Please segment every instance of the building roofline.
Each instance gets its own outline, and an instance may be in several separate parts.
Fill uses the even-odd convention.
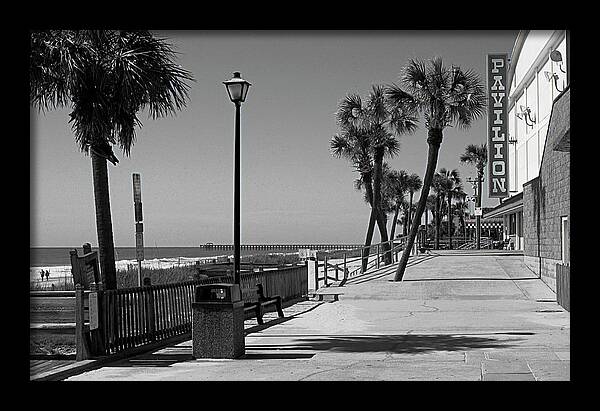
[[[510,95],[510,93],[513,81],[512,82],[513,78],[521,51],[528,34],[530,30],[520,30],[515,41],[510,57],[510,61],[509,68],[507,76],[507,81],[508,85],[507,94]]]

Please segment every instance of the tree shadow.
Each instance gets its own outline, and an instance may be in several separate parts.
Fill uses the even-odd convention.
[[[259,350],[304,350],[361,353],[370,352],[383,352],[401,354],[420,354],[437,351],[459,351],[479,349],[502,348],[508,348],[513,346],[512,342],[521,341],[522,339],[500,339],[485,337],[479,337],[463,335],[433,334],[414,334],[409,335],[382,335],[360,336],[326,336],[315,338],[293,340],[289,345],[280,344],[274,345],[253,345],[247,346],[248,349]]]

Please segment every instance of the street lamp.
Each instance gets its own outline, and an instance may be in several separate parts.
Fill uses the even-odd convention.
[[[240,284],[240,109],[241,103],[245,101],[247,93],[251,84],[240,77],[240,72],[234,72],[232,79],[222,82],[226,87],[230,100],[234,103],[236,112],[235,119],[234,161],[234,284]]]

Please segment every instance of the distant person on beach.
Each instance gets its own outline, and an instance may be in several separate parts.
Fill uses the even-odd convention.
[[[49,270],[46,270],[46,274],[45,272],[46,277],[46,281],[50,280],[49,279],[50,274]]]
[[[45,280],[44,279],[44,274],[45,274],[44,270],[41,270],[40,273],[41,277],[41,281]]]

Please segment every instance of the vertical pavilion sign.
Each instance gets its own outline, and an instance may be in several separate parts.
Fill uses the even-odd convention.
[[[507,73],[508,55],[505,53],[501,54],[487,54],[487,77],[488,105],[488,137],[489,195],[490,198],[503,198],[508,197],[508,148],[507,144],[508,126],[507,108],[508,100],[508,93],[506,81]]]

